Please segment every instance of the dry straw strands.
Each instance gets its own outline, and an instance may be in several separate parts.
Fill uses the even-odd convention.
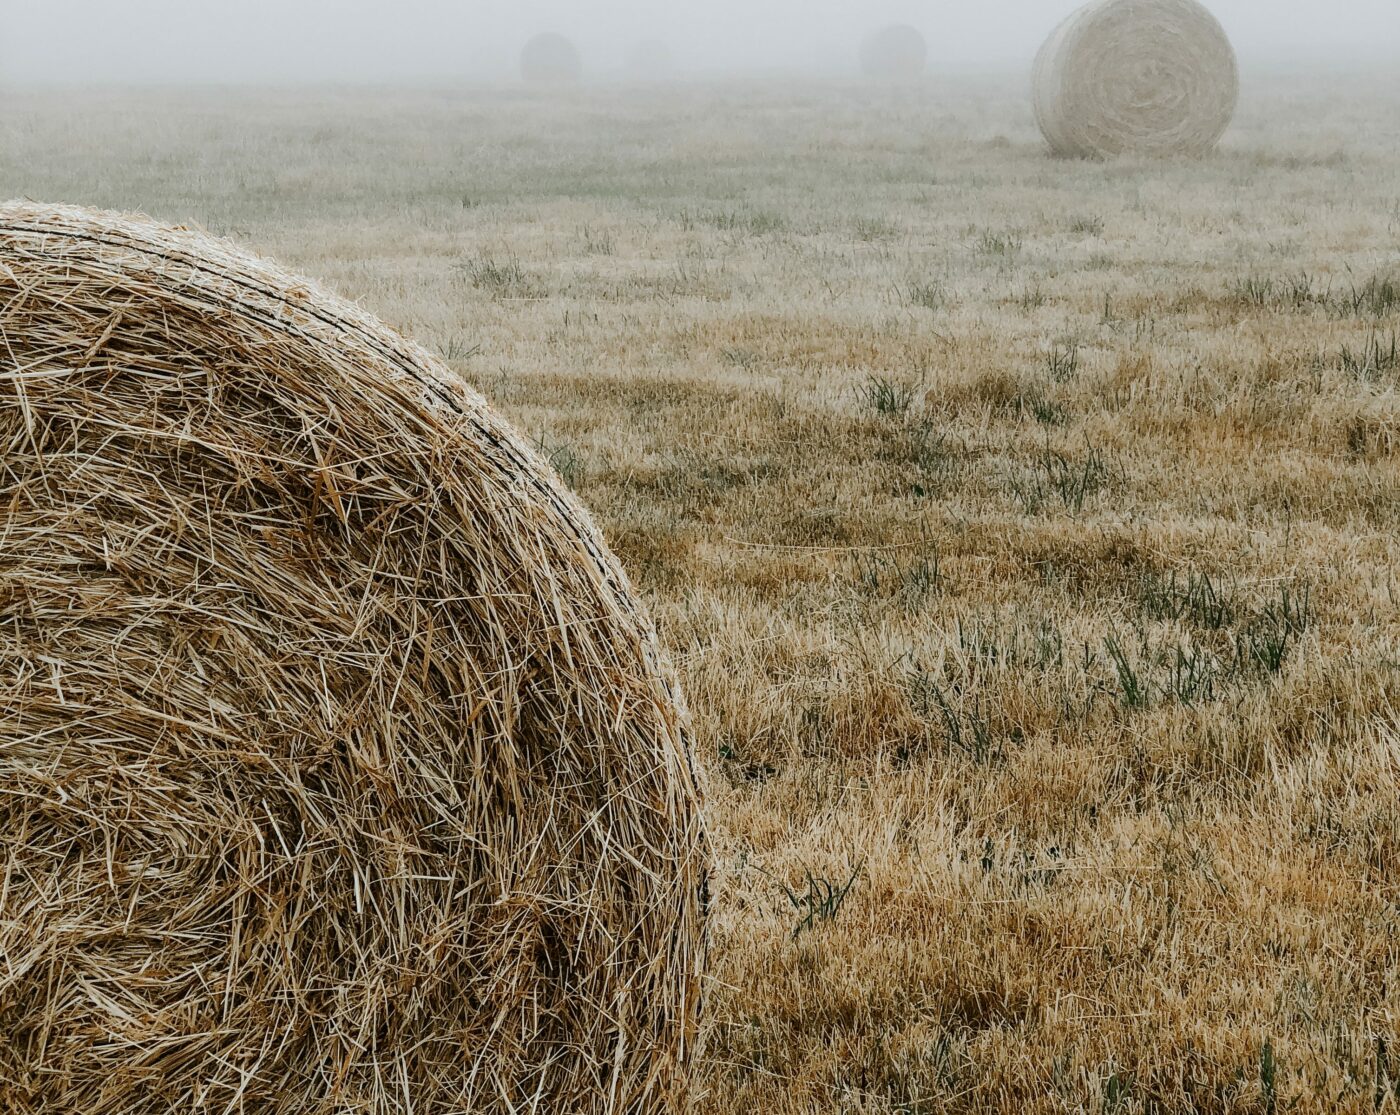
[[[528,41],[522,51],[520,65],[522,78],[527,84],[543,86],[575,84],[582,79],[582,62],[580,54],[572,41],[560,34],[552,32],[538,34]]]
[[[695,1033],[704,935],[704,847],[682,705],[630,586],[587,515],[532,450],[473,393],[428,356],[355,308],[205,235],[84,209],[0,206],[0,828],[0,1109],[8,1113],[653,1112],[678,1104]]]
[[[1233,50],[1219,22],[1195,0],[1097,0],[1070,16],[1047,40],[1036,59],[1033,77],[1034,108],[1041,130],[1056,154],[1083,157],[1131,154],[1148,156],[1201,155],[1213,148],[1230,123],[1238,98],[1238,68]]]
[[[922,34],[915,27],[896,23],[872,34],[862,43],[860,56],[861,70],[868,78],[892,80],[911,80],[920,76],[926,67],[928,54],[927,44]]]

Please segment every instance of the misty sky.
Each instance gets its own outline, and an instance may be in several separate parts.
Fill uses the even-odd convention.
[[[461,80],[495,79],[513,74],[520,43],[535,31],[554,28],[576,38],[593,73],[617,69],[630,44],[653,37],[671,42],[680,64],[691,70],[848,68],[858,39],[871,28],[893,21],[911,22],[925,31],[935,65],[958,69],[1024,64],[1060,18],[1078,6],[1079,0],[767,0],[0,0],[0,81],[205,82]],[[1245,62],[1359,59],[1394,62],[1400,75],[1400,0],[1211,0]]]

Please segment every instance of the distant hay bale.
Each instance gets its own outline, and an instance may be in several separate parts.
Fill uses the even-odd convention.
[[[1069,17],[1049,38],[1037,55],[1033,76],[1034,106],[1040,128],[1055,153],[1069,157],[1201,155],[1213,148],[1231,122],[1238,98],[1238,68],[1233,48],[1218,21],[1195,0],[1096,0]]]
[[[891,80],[911,80],[922,75],[927,64],[928,50],[924,37],[917,29],[908,25],[898,24],[885,27],[868,37],[862,44],[860,55],[862,72],[869,78]]]
[[[542,86],[552,86],[574,84],[582,79],[582,60],[577,48],[569,39],[559,33],[547,32],[538,35],[528,41],[522,51],[520,64],[522,77],[527,84]]]
[[[0,447],[0,850],[0,1096],[8,1113],[657,1112],[679,1104],[696,1030],[704,940],[706,864],[683,707],[649,621],[590,518],[533,449],[439,362],[353,306],[208,236],[118,215],[16,202],[0,207]]]

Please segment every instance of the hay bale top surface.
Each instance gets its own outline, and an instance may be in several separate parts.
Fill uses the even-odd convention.
[[[13,202],[0,208],[0,438],[6,467],[0,475],[0,838],[9,860],[0,899],[0,1069],[8,1111],[171,1112],[282,1112],[657,1110],[678,1097],[695,1027],[703,936],[704,850],[682,704],[631,587],[585,512],[528,445],[437,361],[352,305],[216,239],[126,216]]]
[[[559,33],[547,32],[537,35],[527,42],[521,53],[521,76],[528,85],[560,85],[576,83],[582,79],[582,60],[577,48],[571,40]]]
[[[876,79],[910,80],[922,75],[927,65],[928,51],[926,40],[919,30],[907,24],[895,24],[883,28],[869,36],[861,45],[860,60],[862,72],[868,77]]]
[[[1043,46],[1033,68],[1033,96],[1037,122],[1055,154],[1088,157],[1128,154],[1160,156],[1205,154],[1217,144],[1233,117],[1239,93],[1238,69],[1234,51],[1221,25],[1197,0],[1096,0],[1065,19]]]

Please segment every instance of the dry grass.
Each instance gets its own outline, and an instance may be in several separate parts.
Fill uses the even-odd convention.
[[[695,713],[721,858],[703,1110],[718,1112],[1372,1112],[1400,1106],[1400,802],[1400,560],[1395,543],[1400,491],[1399,95],[1392,80],[1255,82],[1220,153],[1196,164],[1068,164],[1046,159],[1017,78],[910,90],[677,89],[636,104],[600,91],[566,104],[483,94],[192,98],[177,108],[145,99],[17,99],[8,108],[6,192],[142,207],[246,235],[362,299],[432,347],[508,411],[586,499],[657,612]]]

